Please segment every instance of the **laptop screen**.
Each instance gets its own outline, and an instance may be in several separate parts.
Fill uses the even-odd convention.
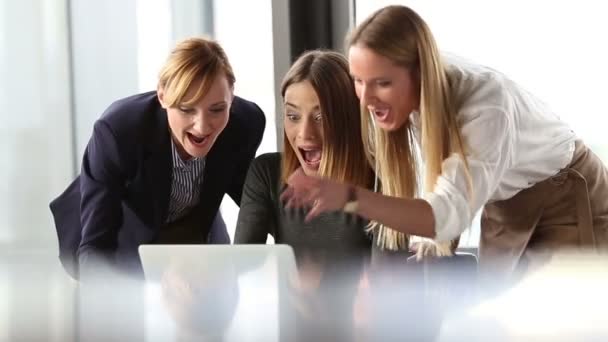
[[[280,330],[288,329],[289,317],[285,310],[288,300],[288,285],[298,280],[292,248],[285,245],[142,245],[139,250],[146,279],[145,292],[145,330],[146,341],[172,341],[204,338],[231,341],[253,340],[276,341],[280,339]]]

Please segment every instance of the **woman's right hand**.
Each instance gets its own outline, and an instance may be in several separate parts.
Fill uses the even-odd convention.
[[[420,261],[431,258],[452,256],[454,251],[452,242],[444,242],[440,243],[430,239],[425,239],[414,243],[411,248],[415,253],[415,260]]]

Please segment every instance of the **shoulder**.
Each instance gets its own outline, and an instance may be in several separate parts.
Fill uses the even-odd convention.
[[[512,102],[510,97],[516,86],[513,82],[500,72],[491,68],[451,55],[444,56],[446,63],[446,70],[456,107],[465,112],[475,111],[479,108],[492,107],[499,107],[505,109],[509,108]]]
[[[483,135],[487,137],[481,140],[491,139],[493,135],[511,130],[513,111],[511,96],[514,84],[499,72],[489,68],[458,59],[452,59],[448,69],[448,73],[457,112],[457,120],[465,135]]]
[[[99,119],[96,125],[103,124],[109,128],[118,139],[136,138],[152,131],[154,132],[165,131],[168,127],[166,112],[161,106],[157,97],[156,91],[152,91],[135,95],[120,99],[112,103],[104,112]]]
[[[281,186],[281,152],[276,152],[274,153],[269,153],[263,154],[255,158],[251,163],[249,167],[245,188],[258,189],[258,190],[265,189],[264,191],[269,191],[274,194]]]
[[[157,97],[155,90],[151,92],[143,93],[134,95],[120,99],[112,103],[102,114],[100,120],[104,120],[113,126],[117,126],[133,124],[142,119],[143,117],[148,116],[148,113],[162,109]]]
[[[280,168],[282,157],[280,152],[274,152],[270,153],[266,153],[262,154],[255,158],[254,162],[254,165],[256,165],[260,167],[269,168]]]
[[[275,152],[273,153],[266,153],[259,156],[255,158],[251,164],[250,169],[250,173],[252,177],[259,178],[263,178],[270,182],[274,183],[279,179],[281,171],[281,152]]]
[[[115,151],[124,167],[131,171],[136,168],[136,163],[142,162],[148,154],[154,154],[164,150],[170,146],[170,136],[166,112],[159,103],[155,91],[135,95],[118,100],[110,105],[96,122],[91,140],[103,145],[106,149]]]
[[[235,96],[232,103],[230,113],[230,124],[236,129],[252,131],[256,132],[263,131],[266,123],[264,112],[261,109],[256,103],[249,101],[237,96]]]
[[[263,137],[266,122],[263,111],[253,102],[235,96],[232,103],[228,122],[220,137],[214,146],[214,149],[225,151],[242,151],[247,158],[253,157],[253,154],[258,147]]]

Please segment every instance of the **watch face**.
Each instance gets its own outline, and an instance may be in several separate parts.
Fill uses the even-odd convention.
[[[356,187],[352,186],[349,186],[348,191],[347,197],[347,201],[343,208],[343,212],[354,213],[357,211],[358,205],[356,190]]]
[[[355,213],[357,210],[358,206],[358,202],[356,201],[350,201],[346,203],[343,209],[344,212],[351,213]]]

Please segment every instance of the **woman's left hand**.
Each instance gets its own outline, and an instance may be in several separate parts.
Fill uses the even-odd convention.
[[[281,201],[286,202],[285,207],[298,207],[307,206],[311,208],[305,219],[307,222],[324,212],[341,210],[346,203],[348,195],[348,185],[318,177],[308,176],[304,174],[303,170],[299,168],[291,175],[287,181],[288,186],[281,195]]]

